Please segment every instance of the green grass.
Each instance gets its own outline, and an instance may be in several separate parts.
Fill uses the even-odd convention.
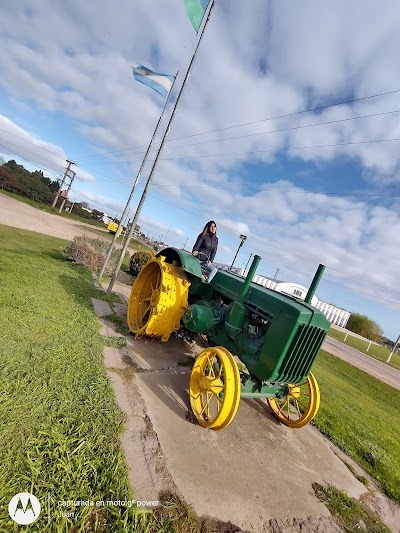
[[[132,500],[134,496],[128,485],[126,467],[119,440],[125,418],[118,409],[103,363],[103,340],[99,333],[99,322],[92,309],[90,297],[116,302],[120,300],[94,288],[90,271],[64,260],[61,253],[66,241],[0,225],[1,274],[0,310],[0,532],[8,532],[22,529],[8,516],[8,504],[12,496],[20,492],[32,492],[41,502],[42,512],[38,520],[28,528],[30,532],[109,532],[126,531],[139,532],[178,531],[176,524],[183,524],[191,520],[190,509],[182,502],[174,507],[168,501],[145,522],[143,516],[135,514],[135,507],[109,506],[98,508],[89,505],[75,508],[75,517],[61,517],[57,502],[72,500],[96,501]],[[49,493],[51,500],[51,525],[47,523],[47,503]]]
[[[370,533],[390,533],[390,531],[381,521],[378,516],[367,507],[361,503],[350,497],[342,491],[332,486],[323,487],[316,483],[313,486],[316,495],[328,508],[338,525],[347,533],[353,533],[356,531],[366,531]],[[361,525],[364,524],[365,528]]]
[[[129,335],[130,331],[128,326],[126,317],[122,317],[115,314],[111,314],[111,315],[104,316],[103,319],[113,323],[116,324],[116,332],[124,336]]]
[[[368,350],[369,341],[361,339],[352,335],[349,333],[346,339],[345,344],[354,348],[383,362],[387,361],[388,357],[391,352],[388,348],[373,343],[372,342]],[[343,343],[346,336],[346,332],[332,328],[330,328],[328,335],[331,337]],[[394,353],[391,358],[389,365],[400,370],[400,354]]]
[[[385,493],[400,504],[400,429],[400,392],[358,369],[321,350],[312,369],[321,389],[321,405],[314,422],[320,431],[375,478]]]

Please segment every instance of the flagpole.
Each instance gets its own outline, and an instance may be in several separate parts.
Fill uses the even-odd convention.
[[[138,206],[130,229],[124,245],[121,251],[119,259],[111,278],[107,291],[107,293],[111,293],[114,284],[131,238],[132,236],[134,226],[135,227],[138,220],[145,200],[147,195],[147,191],[151,182],[155,170],[161,153],[173,121],[178,106],[188,80],[190,76],[192,67],[195,61],[197,53],[205,31],[209,21],[211,12],[214,6],[214,0],[211,1],[208,14],[198,39],[196,47],[192,57],[183,82],[180,91],[178,95],[167,126],[162,140],[159,147],[148,178],[140,201]]]
[[[148,156],[162,120],[162,119],[175,83],[178,73],[177,73],[172,84],[166,99],[160,116],[145,154],[127,202],[124,210],[117,230],[114,236],[108,251],[107,255],[101,268],[98,277],[100,280],[104,274],[105,270],[110,258],[118,237],[120,231],[123,226],[127,216],[132,198]],[[131,227],[136,228],[136,222],[134,221]]]

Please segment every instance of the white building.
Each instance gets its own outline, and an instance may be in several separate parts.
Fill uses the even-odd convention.
[[[296,283],[283,281],[256,274],[253,278],[253,282],[267,288],[283,294],[304,300],[308,291],[308,289],[303,286]],[[321,311],[331,323],[342,327],[346,327],[348,320],[350,316],[350,312],[327,303],[320,300],[314,295],[311,301],[311,305],[315,307]],[[220,270],[229,270],[229,266],[216,263],[212,263]],[[234,268],[233,271],[237,274],[243,275],[243,269]]]
[[[290,282],[286,282],[270,278],[256,274],[253,279],[253,282],[275,291],[304,300],[308,291],[308,289],[298,284]],[[320,300],[314,295],[311,301],[311,305],[315,307],[321,311],[331,323],[342,327],[346,327],[347,322],[350,316],[350,312]]]

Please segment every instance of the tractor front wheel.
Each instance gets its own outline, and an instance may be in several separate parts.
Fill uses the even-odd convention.
[[[301,384],[294,385],[290,384],[288,394],[284,397],[280,399],[276,398],[268,398],[267,402],[276,418],[284,424],[292,428],[299,428],[305,426],[314,418],[318,411],[320,403],[320,393],[318,384],[314,375],[310,372],[305,382]]]
[[[230,352],[222,346],[207,348],[200,353],[194,365],[190,380],[190,401],[192,410],[199,424],[203,427],[218,430],[225,428],[233,419],[238,409],[240,398],[240,376],[237,364]]]

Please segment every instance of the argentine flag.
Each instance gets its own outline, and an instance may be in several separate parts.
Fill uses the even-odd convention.
[[[143,66],[139,66],[136,68],[132,68],[132,71],[134,79],[150,87],[166,98],[168,95],[174,81],[175,77],[170,75],[164,74],[156,73],[147,68]]]

